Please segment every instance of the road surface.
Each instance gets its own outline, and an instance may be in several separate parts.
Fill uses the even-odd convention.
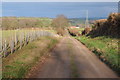
[[[50,57],[46,59],[45,64],[44,62],[41,66],[40,64],[35,71],[32,72],[36,74],[34,74],[30,73],[33,74],[29,77],[34,78],[116,78],[117,76],[109,67],[98,59],[94,53],[93,53],[81,43],[75,39],[74,39],[70,37],[64,37],[58,45],[52,50],[50,54],[52,55]]]

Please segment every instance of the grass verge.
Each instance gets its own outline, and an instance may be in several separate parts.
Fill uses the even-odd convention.
[[[91,38],[88,36],[89,37],[83,36],[79,37],[75,37],[76,39],[80,41],[85,45],[94,53],[104,62],[108,65],[120,75],[120,63],[119,65],[120,61],[119,62],[120,59],[120,54],[117,52],[119,51],[118,48],[118,39],[109,38],[105,37],[101,37]]]
[[[28,44],[29,45],[25,46],[21,49],[17,51],[13,54],[10,54],[8,57],[4,58],[3,59],[3,72],[2,74],[3,78],[24,78],[24,77],[28,72],[31,68],[31,67],[35,65],[35,63],[41,59],[41,57],[42,57],[48,53],[46,52],[49,52],[55,45],[58,41],[58,39],[51,37],[41,37],[41,38]]]

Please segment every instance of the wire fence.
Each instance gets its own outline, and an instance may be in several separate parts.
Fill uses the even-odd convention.
[[[39,38],[43,36],[54,36],[54,34],[50,32],[46,31],[38,30],[13,30],[9,31],[2,31],[2,38],[0,43],[1,43],[0,47],[1,45],[0,52],[0,57],[6,57],[10,54],[12,54],[19,49],[20,49],[24,46],[33,41],[38,39]]]

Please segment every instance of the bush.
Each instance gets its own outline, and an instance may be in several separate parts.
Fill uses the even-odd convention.
[[[65,30],[61,28],[56,28],[57,34],[63,36],[65,34]]]
[[[92,29],[92,31],[88,34],[91,35],[92,37],[103,36],[107,36],[114,37],[118,37],[116,38],[120,37],[119,35],[120,35],[119,31],[120,21],[120,13],[111,13],[108,17],[108,19],[104,19],[98,20],[95,21],[94,26]]]
[[[71,29],[69,28],[68,30],[70,34],[70,35],[75,36],[81,36],[81,34],[80,34],[78,29]]]
[[[82,35],[88,34],[91,30],[91,29],[92,28],[88,27],[86,28],[82,31]]]

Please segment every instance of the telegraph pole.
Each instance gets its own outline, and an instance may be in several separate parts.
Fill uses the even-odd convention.
[[[88,10],[86,10],[86,19],[85,24],[85,28],[88,27],[89,27],[88,16]]]

